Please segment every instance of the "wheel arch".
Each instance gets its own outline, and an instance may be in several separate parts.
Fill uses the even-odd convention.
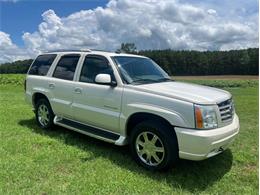
[[[129,136],[131,132],[132,129],[139,123],[146,120],[152,120],[160,122],[166,124],[170,126],[172,126],[173,132],[174,130],[174,129],[170,122],[166,119],[159,115],[146,112],[136,112],[129,116],[125,127],[126,131],[126,135]]]
[[[51,105],[49,100],[47,96],[44,94],[40,92],[35,92],[32,97],[33,108],[34,107],[35,108],[37,101],[41,99],[46,99],[49,103]]]

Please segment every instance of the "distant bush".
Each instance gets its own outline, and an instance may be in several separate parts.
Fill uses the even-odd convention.
[[[24,84],[25,76],[25,74],[0,74],[0,85],[7,85],[9,84],[19,86]]]

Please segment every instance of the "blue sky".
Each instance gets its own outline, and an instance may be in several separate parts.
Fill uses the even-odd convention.
[[[119,48],[121,43],[126,42],[135,43],[138,50],[148,49],[200,50],[198,51],[213,50],[223,50],[240,49],[254,47],[258,47],[258,17],[259,13],[257,0],[153,0],[49,0],[0,0],[0,63],[19,59],[32,58],[43,51],[59,49],[73,49],[90,48],[111,50],[113,51]]]
[[[20,46],[24,45],[23,44],[22,35],[25,32],[32,32],[37,30],[38,26],[42,19],[41,14],[45,11],[49,9],[53,9],[60,17],[64,17],[75,12],[85,9],[91,9],[95,8],[99,6],[105,6],[108,0],[89,0],[85,1],[81,0],[37,0],[34,1],[30,0],[21,0],[19,1],[12,1],[0,2],[0,15],[0,30],[9,33],[14,43]]]

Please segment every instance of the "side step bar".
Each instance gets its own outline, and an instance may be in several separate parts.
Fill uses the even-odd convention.
[[[120,135],[104,130],[96,128],[95,127],[84,124],[71,120],[63,118],[60,118],[56,116],[54,119],[54,124],[56,124],[80,133],[103,140],[107,142],[114,143],[117,145],[121,145],[120,143],[116,144],[117,140],[121,140],[122,139]]]

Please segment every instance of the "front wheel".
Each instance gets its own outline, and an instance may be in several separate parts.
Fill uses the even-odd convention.
[[[36,114],[36,120],[39,126],[40,127],[44,129],[48,129],[52,127],[53,125],[54,114],[49,103],[46,99],[42,99],[38,100],[35,107],[36,109],[35,116]]]
[[[165,123],[158,121],[144,121],[137,125],[132,131],[130,138],[130,144],[131,150],[133,157],[137,163],[150,170],[162,170],[168,169],[177,161],[178,157],[178,146],[176,136],[173,128],[169,125]]]

